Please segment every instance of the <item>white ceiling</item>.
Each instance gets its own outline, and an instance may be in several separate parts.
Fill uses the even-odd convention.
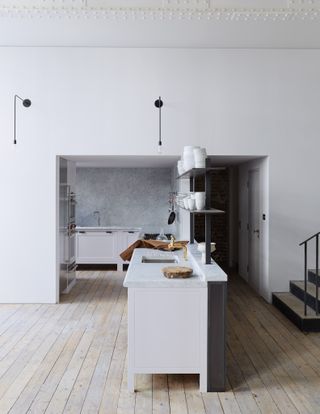
[[[86,167],[89,168],[171,168],[175,166],[177,161],[181,157],[173,156],[155,155],[157,156],[63,156],[63,157],[76,162],[77,167],[82,168]],[[237,165],[260,157],[252,156],[209,156],[212,166],[228,166]]]
[[[65,46],[130,47],[226,47],[239,48],[243,47],[284,48],[320,48],[320,0],[0,0],[0,46]]]

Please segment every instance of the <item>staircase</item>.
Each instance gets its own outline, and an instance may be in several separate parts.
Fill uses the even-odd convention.
[[[290,281],[290,292],[275,292],[272,296],[272,303],[296,325],[300,330],[307,332],[320,332],[320,304],[319,293],[320,281],[319,258],[319,232],[309,238],[299,245],[304,247],[304,280]],[[308,269],[308,265],[307,261],[308,255],[308,245],[311,240],[315,240],[316,244],[316,269]]]

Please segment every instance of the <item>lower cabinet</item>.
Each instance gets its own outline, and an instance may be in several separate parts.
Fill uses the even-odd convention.
[[[139,236],[139,232],[133,231],[121,231],[117,232],[117,252],[118,256],[126,249],[137,240],[138,240]]]
[[[117,241],[114,232],[91,232],[87,231],[83,233],[78,233],[77,240],[77,263],[105,263],[112,262],[116,256],[117,246]]]
[[[207,388],[207,288],[165,288],[128,288],[128,385],[130,392],[135,390],[135,374],[158,374],[181,373],[185,374],[196,373],[200,374],[200,392],[206,392]]]
[[[76,250],[76,262],[79,264],[122,264],[123,262],[119,255],[123,251],[139,238],[139,232],[135,231],[81,231],[77,233]]]

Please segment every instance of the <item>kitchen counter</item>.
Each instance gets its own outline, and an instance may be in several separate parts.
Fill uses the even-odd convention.
[[[77,226],[76,229],[76,231],[80,232],[81,231],[98,231],[96,232],[103,231],[128,231],[141,232],[142,229],[137,227],[133,227],[117,226],[101,226],[85,227]]]
[[[166,252],[152,249],[140,248],[135,250],[124,281],[124,286],[129,288],[136,287],[146,288],[147,287],[181,287],[185,288],[192,287],[207,287],[207,282],[227,282],[227,275],[213,260],[211,265],[206,265],[201,263],[201,253],[197,251],[197,247],[194,243],[193,245],[188,246],[188,260],[184,260],[183,254],[183,250],[179,250],[172,252]],[[178,266],[176,265],[190,267],[194,270],[192,277],[184,279],[169,279],[164,276],[161,269],[167,266]],[[178,263],[143,263],[141,259],[145,256],[151,257],[162,257],[165,259],[176,257]]]
[[[197,250],[197,244],[188,245],[188,260],[184,260],[183,251],[166,252],[153,249],[140,248],[135,250],[124,281],[124,286],[128,288],[128,389],[133,392],[135,388],[135,374],[179,373],[183,374],[194,373],[199,374],[200,378],[199,384],[201,392],[214,391],[224,391],[226,374],[225,366],[226,310],[226,295],[227,275],[213,260],[211,265],[201,264],[201,254]],[[185,266],[193,268],[193,276],[186,279],[167,279],[162,272],[162,268],[167,266]],[[174,258],[177,263],[146,263],[142,261],[144,256],[150,259],[157,257],[166,260]]]

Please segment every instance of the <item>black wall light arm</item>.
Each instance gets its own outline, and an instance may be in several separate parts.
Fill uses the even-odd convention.
[[[17,144],[16,137],[16,133],[17,129],[16,124],[17,103],[17,99],[21,100],[23,105],[23,106],[27,108],[31,106],[31,100],[29,99],[23,99],[19,96],[18,95],[14,95],[14,142],[12,143]]]
[[[161,113],[161,109],[163,105],[163,102],[160,96],[159,97],[154,103],[155,107],[159,109],[159,134],[158,147],[158,151],[161,152],[162,144],[162,132],[161,128],[162,124]]]

